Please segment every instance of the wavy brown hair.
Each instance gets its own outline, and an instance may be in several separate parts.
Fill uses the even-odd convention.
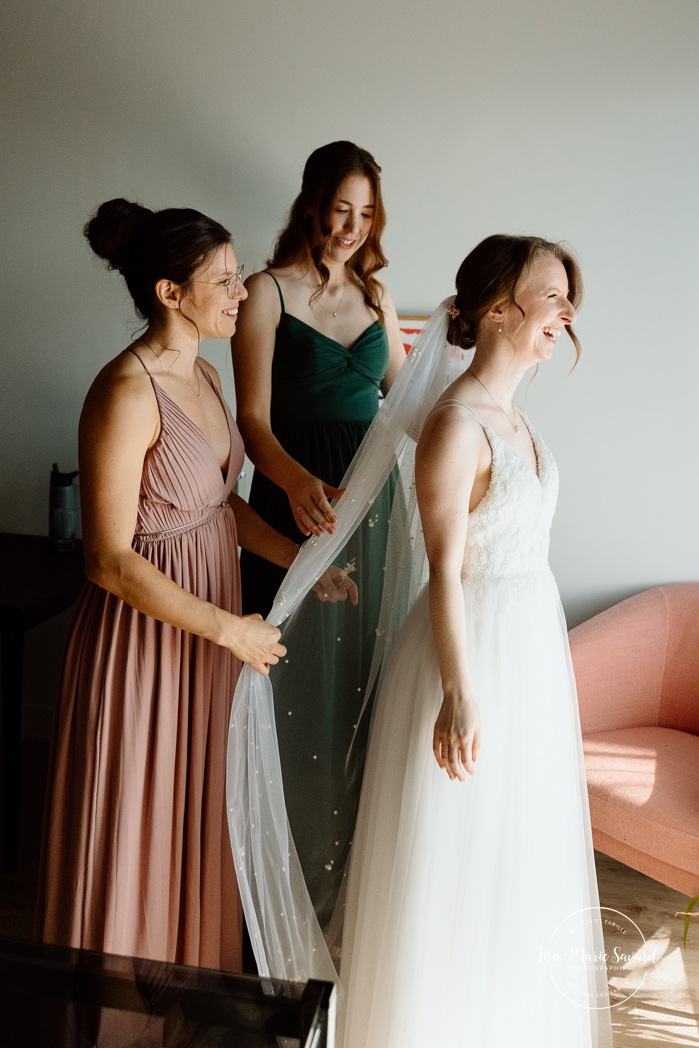
[[[456,275],[457,294],[454,303],[460,314],[449,322],[447,337],[450,344],[466,349],[476,345],[481,323],[491,308],[500,303],[514,304],[525,315],[517,300],[518,294],[526,284],[534,264],[540,258],[556,258],[564,265],[569,284],[568,298],[576,311],[582,302],[583,284],[579,263],[567,246],[538,237],[499,234],[488,237],[478,244],[463,261]],[[574,368],[581,356],[581,344],[569,325],[564,326],[577,351]]]
[[[372,185],[374,196],[373,221],[367,239],[346,265],[351,277],[363,292],[365,302],[377,315],[379,321],[383,322],[383,313],[380,306],[380,285],[373,274],[389,264],[381,247],[381,237],[385,229],[386,219],[381,190],[381,169],[369,152],[348,141],[337,141],[318,148],[309,157],[304,168],[301,191],[291,206],[285,228],[279,233],[272,256],[267,262],[267,266],[280,268],[296,265],[312,265],[321,276],[320,287],[312,293],[311,301],[321,294],[329,281],[329,272],[323,261],[323,255],[330,241],[332,203],[343,180],[354,173],[366,176]]]

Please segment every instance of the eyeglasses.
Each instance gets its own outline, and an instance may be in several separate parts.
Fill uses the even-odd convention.
[[[226,287],[228,296],[231,300],[234,297],[239,285],[242,284],[244,275],[244,264],[242,264],[230,278],[224,280],[212,282],[213,281],[193,280],[193,282],[205,283],[213,286]]]

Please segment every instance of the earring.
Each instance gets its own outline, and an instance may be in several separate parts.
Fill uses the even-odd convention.
[[[502,333],[502,326],[500,325],[498,329],[498,333]]]

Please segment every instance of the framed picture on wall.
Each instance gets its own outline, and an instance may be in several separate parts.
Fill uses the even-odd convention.
[[[409,352],[417,336],[420,332],[429,317],[426,315],[398,314],[399,325],[406,354]]]

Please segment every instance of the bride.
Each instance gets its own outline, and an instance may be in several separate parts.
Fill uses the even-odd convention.
[[[477,245],[459,268],[447,335],[449,344],[476,350],[471,366],[445,391],[428,417],[416,448],[415,481],[429,569],[429,584],[416,602],[393,649],[378,696],[351,863],[340,975],[347,994],[344,1048],[415,1048],[429,1044],[484,1048],[588,1048],[609,1043],[603,1019],[606,988],[586,958],[603,952],[595,919],[597,899],[575,692],[560,601],[547,561],[550,527],[558,490],[558,471],[548,448],[512,398],[526,371],[552,357],[559,337],[571,332],[582,290],[579,268],[567,250],[536,238],[494,236]]]
[[[512,398],[526,371],[551,357],[561,334],[568,333],[579,357],[580,346],[571,329],[583,290],[578,264],[563,246],[533,237],[492,236],[470,252],[457,273],[457,296],[437,309],[401,372],[344,483],[336,535],[306,544],[280,591],[270,622],[280,625],[365,516],[394,461],[400,463],[402,496],[393,511],[379,641],[388,653],[380,672],[346,894],[340,970],[344,998],[338,1036],[343,1048],[416,1048],[436,1043],[462,1048],[609,1048],[611,1041],[606,980],[576,695],[559,595],[547,561],[550,527],[558,491],[558,474],[551,452]],[[289,978],[329,974],[327,953],[308,905],[274,781],[273,715],[266,681],[246,675],[238,687],[232,740],[247,737],[247,782],[240,782],[245,754],[230,755],[229,798],[249,796],[250,807],[233,815],[232,840],[245,908],[261,972]],[[460,358],[475,348],[471,366],[465,372]]]

